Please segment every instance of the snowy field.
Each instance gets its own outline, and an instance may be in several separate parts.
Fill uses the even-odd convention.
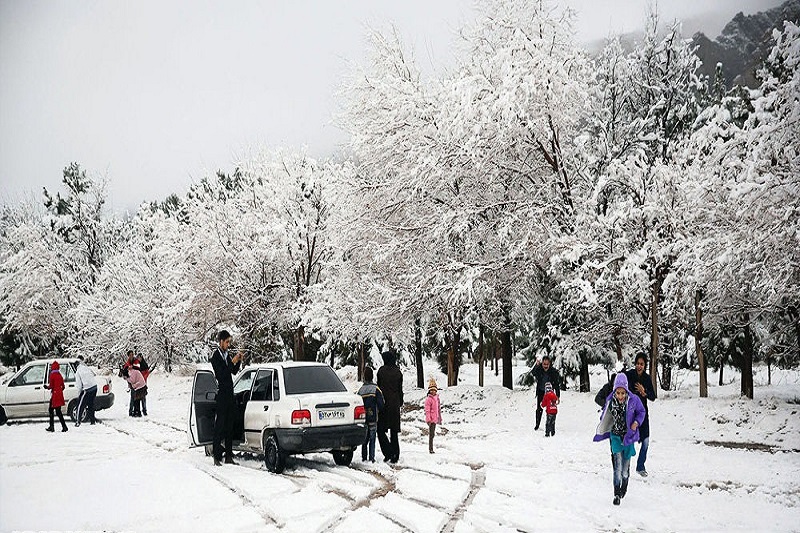
[[[500,378],[487,370],[485,388],[477,387],[476,366],[468,365],[461,368],[462,385],[447,390],[443,376],[430,365],[425,376],[435,375],[440,383],[444,424],[435,441],[437,453],[429,455],[422,408],[424,391],[415,389],[415,368],[405,369],[406,400],[401,439],[401,457],[398,465],[360,463],[360,450],[350,467],[336,467],[327,453],[291,459],[283,476],[268,473],[260,457],[239,456],[239,466],[214,467],[202,449],[189,449],[185,429],[191,378],[155,373],[150,380],[147,418],[129,419],[124,381],[114,377],[115,406],[98,414],[102,425],[71,427],[68,433],[46,433],[44,420],[13,421],[0,429],[0,531],[43,530],[234,532],[267,531],[304,532],[328,531],[343,532],[670,531],[800,531],[800,373],[773,371],[773,386],[766,386],[766,371],[758,368],[754,402],[738,399],[739,382],[711,387],[709,399],[697,399],[696,375],[679,373],[680,391],[663,393],[651,405],[651,443],[646,480],[632,472],[628,494],[619,507],[614,506],[608,443],[592,443],[598,412],[591,393],[563,392],[555,437],[545,439],[543,431],[533,432],[535,396],[530,389],[507,390],[499,386]],[[338,372],[352,391],[358,388],[352,367]],[[594,374],[592,388],[595,392],[605,379]]]

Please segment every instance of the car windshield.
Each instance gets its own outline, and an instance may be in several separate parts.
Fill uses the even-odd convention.
[[[299,394],[325,392],[345,392],[347,389],[337,375],[330,366],[302,366],[298,367],[283,368],[286,394]]]

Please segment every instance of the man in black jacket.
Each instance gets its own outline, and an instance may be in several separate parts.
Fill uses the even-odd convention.
[[[543,411],[541,404],[545,393],[545,386],[547,382],[551,383],[553,390],[560,400],[560,377],[558,371],[552,367],[550,357],[545,355],[540,362],[536,363],[531,371],[532,375],[536,380],[536,386],[537,402],[535,431],[539,429]]]
[[[649,447],[649,423],[648,400],[654,401],[656,398],[656,394],[652,384],[651,376],[644,371],[646,363],[647,357],[645,353],[638,353],[635,359],[635,365],[634,369],[628,370],[626,374],[629,384],[629,390],[640,398],[645,410],[645,418],[639,428],[639,437],[640,447],[636,469],[637,473],[644,477],[648,475],[645,467],[645,463]]]
[[[384,364],[377,372],[377,385],[384,394],[384,408],[380,411],[378,419],[378,438],[381,450],[384,455],[384,460],[395,464],[399,459],[400,412],[403,404],[403,375],[396,363],[396,355],[391,352],[384,352],[382,356]],[[386,431],[390,431],[391,441],[387,438]]]
[[[221,443],[224,438],[225,464],[236,464],[233,459],[232,447],[233,433],[233,425],[236,414],[232,375],[239,372],[242,355],[240,351],[232,357],[227,353],[233,338],[228,331],[222,330],[218,335],[218,347],[214,349],[210,361],[212,365],[218,386],[218,390],[216,398],[216,416],[214,425],[213,446],[214,464],[219,467],[222,463],[222,450]]]

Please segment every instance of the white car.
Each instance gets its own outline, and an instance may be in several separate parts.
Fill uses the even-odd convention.
[[[362,397],[349,391],[328,364],[307,362],[283,362],[249,366],[240,371],[234,383],[237,416],[234,423],[234,448],[241,451],[264,454],[266,467],[272,472],[282,473],[288,455],[315,452],[330,452],[337,465],[349,465],[355,449],[364,442],[366,433],[365,414]],[[192,446],[206,446],[206,453],[210,454],[215,416],[217,385],[215,377],[212,370],[198,369],[195,374],[189,412],[188,430]]]
[[[49,383],[50,366],[53,359],[29,361],[18,372],[5,374],[0,381],[0,425],[5,424],[8,419],[39,417],[47,417],[51,391],[44,386]],[[77,359],[57,359],[65,383],[64,396],[67,413],[73,421],[77,420],[77,400],[79,393],[75,384],[75,369],[77,365]],[[106,377],[96,376],[98,388],[95,404],[95,411],[110,408],[114,402],[114,395],[111,391],[111,380]],[[86,421],[87,411],[83,410],[82,419]]]

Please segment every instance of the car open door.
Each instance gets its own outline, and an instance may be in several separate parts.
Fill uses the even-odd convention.
[[[190,406],[188,425],[191,446],[204,446],[212,443],[216,406],[216,397],[218,388],[214,373],[208,370],[197,370],[194,376]]]
[[[261,448],[261,434],[272,414],[269,409],[280,396],[279,390],[274,389],[277,385],[277,372],[272,369],[259,369],[253,382],[244,416],[244,432],[247,445],[256,448]]]

